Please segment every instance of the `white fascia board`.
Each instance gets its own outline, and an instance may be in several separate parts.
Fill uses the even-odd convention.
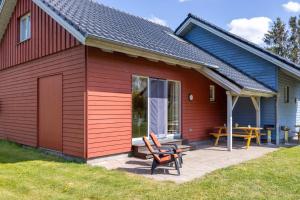
[[[86,37],[76,29],[72,26],[69,24],[63,19],[58,15],[51,9],[39,0],[33,0],[34,3],[38,6],[45,12],[50,16],[58,23],[70,33],[80,42],[83,44],[85,44]]]
[[[300,77],[300,70],[298,70],[284,63],[279,60],[272,57],[254,48],[235,39],[211,27],[192,18],[189,18],[176,33],[177,35],[181,35],[190,23],[194,24],[218,36],[242,48],[266,60],[276,65],[277,66],[282,68]]]
[[[225,89],[228,90],[232,91],[235,94],[241,94],[242,90],[241,88],[228,80],[221,76],[215,72],[208,68],[203,68],[202,70],[200,69],[195,69],[206,77],[218,84]]]
[[[276,93],[275,92],[269,93],[271,92],[266,92],[258,91],[254,89],[252,90],[246,89],[242,89],[238,86],[225,78],[221,76],[212,70],[208,68],[205,68],[201,69],[195,69],[209,79],[213,81],[218,84],[225,89],[230,91],[233,96],[243,96],[248,97],[252,96],[261,97],[272,97],[276,95]]]

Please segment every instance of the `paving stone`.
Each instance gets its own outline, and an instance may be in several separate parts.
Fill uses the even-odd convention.
[[[225,145],[217,147],[212,146],[208,145],[203,145],[197,150],[191,151],[185,153],[184,158],[184,162],[183,167],[181,170],[181,175],[178,177],[177,172],[174,168],[166,166],[161,166],[156,170],[154,175],[150,175],[150,167],[153,160],[142,160],[137,158],[127,157],[123,157],[112,160],[99,161],[98,163],[93,163],[93,166],[100,166],[104,167],[108,169],[116,169],[121,170],[140,175],[160,181],[172,181],[178,183],[182,183],[190,181],[197,178],[200,178],[207,174],[216,170],[241,163],[249,160],[258,158],[266,154],[274,151],[278,149],[273,146],[261,145],[263,146],[252,146],[247,150],[240,145],[235,146],[232,152],[228,152]]]

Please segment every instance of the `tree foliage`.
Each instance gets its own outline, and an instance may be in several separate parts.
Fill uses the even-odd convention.
[[[297,64],[300,64],[300,18],[296,17],[290,17],[289,21],[287,26],[279,17],[273,23],[270,30],[268,32],[265,36],[264,41],[266,45],[266,49],[267,49],[276,54],[290,60],[291,61]]]

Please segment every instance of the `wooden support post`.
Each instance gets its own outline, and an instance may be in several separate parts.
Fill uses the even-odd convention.
[[[268,145],[271,145],[272,143],[272,131],[271,130],[267,130],[267,139]]]
[[[260,97],[251,97],[251,99],[255,108],[256,112],[256,125],[259,129],[261,125],[261,110],[260,101]]]
[[[232,151],[232,110],[233,112],[232,106],[233,108],[232,99],[232,94],[228,91],[226,92],[227,96],[227,135],[228,133],[227,139],[227,143],[228,151]]]
[[[281,133],[280,124],[280,109],[279,111],[280,107],[280,96],[281,95],[277,94],[276,103],[276,145],[279,145],[280,143],[280,131]]]
[[[289,131],[287,131],[285,130],[284,132],[285,144],[288,144],[289,142]]]

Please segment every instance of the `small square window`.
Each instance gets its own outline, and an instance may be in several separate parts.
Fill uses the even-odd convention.
[[[30,39],[31,35],[31,17],[30,13],[28,14],[27,14],[20,18],[20,42],[26,41],[26,40]]]
[[[214,85],[210,85],[210,93],[209,98],[210,102],[215,102],[216,101],[215,90],[215,86]]]
[[[285,86],[284,89],[284,103],[289,103],[290,97],[290,90],[289,86]]]

